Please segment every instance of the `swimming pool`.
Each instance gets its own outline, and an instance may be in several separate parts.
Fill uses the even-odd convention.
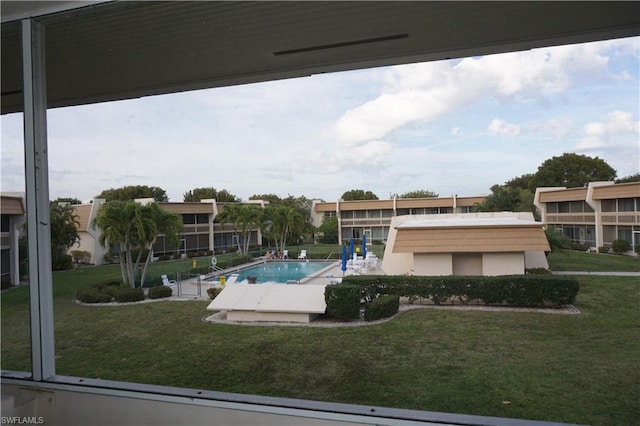
[[[239,276],[236,282],[242,282],[249,276],[257,276],[257,283],[273,282],[282,283],[287,283],[287,281],[299,281],[306,277],[313,275],[335,263],[335,261],[299,261],[275,261],[271,262],[267,262],[244,269],[238,271]],[[225,274],[228,280],[229,275]]]

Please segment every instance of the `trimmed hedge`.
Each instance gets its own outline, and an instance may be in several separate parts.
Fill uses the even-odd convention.
[[[535,275],[495,276],[488,277],[482,276],[351,276],[345,277],[340,285],[327,287],[338,287],[342,285],[354,285],[362,288],[362,298],[367,301],[376,299],[380,295],[389,294],[412,298],[418,297],[428,299],[437,304],[456,301],[465,304],[471,301],[479,301],[489,305],[496,304],[523,307],[560,307],[574,303],[580,286],[577,279],[550,275]]]
[[[144,300],[144,291],[139,288],[123,287],[116,293],[115,298],[116,302],[122,303],[133,302]]]
[[[212,300],[216,298],[217,296],[222,290],[221,288],[217,288],[213,287],[207,289],[207,293],[210,299]]]
[[[326,313],[332,317],[343,320],[359,319],[360,315],[360,305],[362,285],[355,285],[341,284],[326,286],[325,291]]]
[[[385,295],[379,297],[371,302],[365,304],[364,315],[364,321],[373,321],[393,316],[398,312],[399,306],[399,296],[395,295]]]
[[[157,286],[149,288],[148,293],[148,298],[151,299],[156,299],[170,297],[172,296],[172,290],[169,286],[159,285],[161,286]]]
[[[113,297],[108,294],[100,292],[97,288],[93,287],[89,287],[87,288],[82,288],[78,290],[76,295],[76,299],[84,303],[110,303]]]

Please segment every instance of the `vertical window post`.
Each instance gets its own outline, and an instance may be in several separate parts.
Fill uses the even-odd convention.
[[[47,133],[46,115],[47,111],[44,25],[30,19],[22,20],[22,45],[23,67],[25,171],[28,236],[31,340],[32,362],[32,378],[36,381],[47,380],[55,374],[55,358],[53,314],[50,222],[48,174]]]

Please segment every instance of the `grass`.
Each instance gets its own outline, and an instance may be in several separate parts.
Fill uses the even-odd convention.
[[[526,313],[423,310],[405,313],[391,321],[366,327],[344,328],[272,327],[217,325],[202,322],[207,302],[166,302],[116,307],[89,307],[72,304],[73,290],[95,279],[106,279],[119,273],[117,268],[101,267],[54,274],[57,369],[58,374],[234,392],[483,415],[603,425],[635,424],[640,416],[639,398],[640,318],[640,288],[635,277],[578,277],[582,285],[576,304],[583,314],[578,316]],[[25,287],[2,294],[2,369],[28,370],[28,328]]]
[[[578,252],[569,250],[561,252],[553,252],[549,254],[548,259],[550,269],[556,271],[587,271],[592,272],[596,271],[617,272],[640,272],[640,257],[635,257],[609,254]]]

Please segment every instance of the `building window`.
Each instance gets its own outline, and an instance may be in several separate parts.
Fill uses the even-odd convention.
[[[616,210],[616,200],[602,200],[601,205],[602,212],[615,212]]]
[[[196,222],[196,216],[193,214],[183,214],[182,217],[183,224],[187,225],[190,224],[195,224]]]
[[[394,217],[393,216],[393,210],[389,209],[384,209],[386,210],[381,210],[381,217],[386,218]]]
[[[366,218],[366,213],[368,212],[364,210],[357,210],[353,212],[354,216],[354,218],[358,219],[362,219]]]
[[[618,212],[631,212],[636,211],[635,206],[635,199],[633,198],[625,198],[621,199],[618,199]]]
[[[196,217],[196,223],[201,224],[207,224],[209,221],[209,215],[207,214],[197,214]]]
[[[379,210],[370,210],[369,213],[369,217],[372,218],[380,218],[381,216],[381,211]]]
[[[557,202],[553,202],[551,203],[547,203],[547,207],[546,209],[547,213],[557,213],[559,212],[558,208],[558,204]]]
[[[402,208],[404,209],[398,209],[397,211],[397,215],[399,216],[412,214],[410,212],[410,209]]]
[[[341,213],[342,220],[343,219],[353,219],[353,211],[345,211]]]

